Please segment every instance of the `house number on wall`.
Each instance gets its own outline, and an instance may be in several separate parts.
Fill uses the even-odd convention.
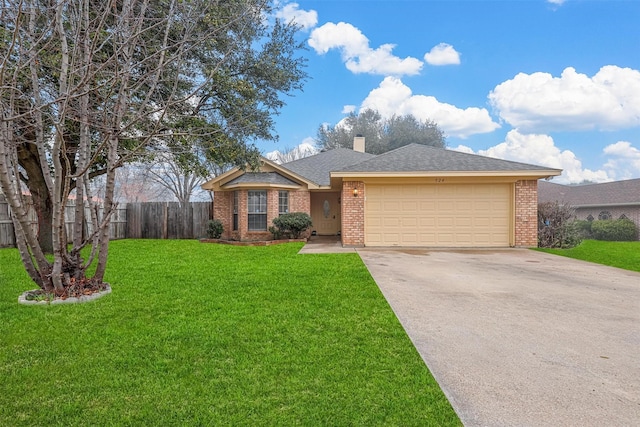
[[[445,179],[443,178],[435,178],[435,182],[437,183],[441,183],[445,182]]]

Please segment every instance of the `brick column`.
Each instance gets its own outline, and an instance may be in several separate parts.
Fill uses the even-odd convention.
[[[537,216],[538,201],[537,192],[537,180],[527,180],[525,181],[517,181],[515,184],[515,246],[524,247],[537,247],[538,243]]]
[[[341,214],[342,224],[341,233],[343,246],[364,246],[364,214],[365,186],[363,182],[357,181],[344,181],[343,184],[341,198]],[[358,195],[354,197],[354,189],[357,189]]]
[[[268,189],[267,192],[267,230],[272,225],[272,221],[279,216],[279,190]]]
[[[214,193],[213,208],[213,218],[221,221],[223,228],[223,233],[221,237],[225,239],[229,239],[231,235],[232,227],[233,192],[215,191]]]
[[[246,240],[246,236],[248,232],[248,209],[247,190],[238,190],[238,230],[234,234],[234,238],[238,240],[242,241]]]

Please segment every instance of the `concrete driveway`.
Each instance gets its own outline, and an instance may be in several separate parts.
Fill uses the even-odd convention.
[[[640,274],[523,249],[466,251],[384,250],[364,248],[358,252],[418,350],[466,426],[640,426]]]

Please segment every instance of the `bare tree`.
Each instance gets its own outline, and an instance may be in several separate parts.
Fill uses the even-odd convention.
[[[151,179],[157,184],[172,194],[183,209],[189,203],[194,192],[204,181],[205,178],[193,172],[183,170],[171,155],[163,154],[157,159],[157,163],[148,165],[148,173]]]
[[[82,283],[92,286],[102,286],[107,263],[109,244],[109,221],[115,207],[116,170],[126,162],[147,156],[171,128],[176,132],[200,132],[200,141],[209,141],[211,148],[229,158],[241,158],[243,150],[248,151],[243,139],[250,136],[269,137],[272,124],[269,114],[282,105],[276,94],[296,88],[304,75],[299,72],[300,62],[291,56],[292,43],[277,51],[276,46],[292,37],[292,31],[276,23],[270,33],[266,33],[265,15],[269,10],[269,2],[260,0],[211,1],[203,0],[155,2],[150,0],[122,0],[111,2],[96,0],[3,0],[0,12],[0,186],[12,210],[18,249],[29,276],[43,290],[61,295]],[[30,227],[25,196],[21,190],[22,182],[28,186],[39,210],[50,214],[50,230],[40,228],[40,235],[49,233],[53,254],[52,262],[45,255],[47,243]],[[72,190],[89,206],[90,218],[86,218],[83,203],[76,203],[74,231],[70,237],[66,235],[64,220],[66,199]],[[99,174],[104,177],[103,215],[99,216],[90,180]],[[195,115],[206,118],[205,126],[185,128],[174,124]],[[277,68],[290,73],[277,75],[279,81],[269,82],[269,73]],[[82,231],[84,221],[91,221],[93,233],[87,236]],[[261,53],[254,50],[262,37],[268,38]],[[87,278],[86,269],[95,262],[96,269],[92,278]],[[81,258],[81,249],[91,247],[87,259]],[[239,111],[234,109],[235,102],[244,107]],[[245,98],[236,99],[239,90]]]
[[[575,209],[570,205],[566,203],[561,203],[557,202],[547,202],[538,204],[538,246],[548,248],[570,248],[578,245],[581,241],[582,237],[574,222],[575,218]]]
[[[319,151],[310,144],[304,143],[292,148],[288,147],[284,147],[283,151],[276,151],[268,154],[269,159],[274,161],[275,163],[282,164],[301,159],[315,154]]]
[[[165,201],[172,200],[173,196],[163,187],[155,182],[148,172],[149,165],[146,163],[130,163],[118,168],[116,175],[116,185],[114,195],[114,200],[120,204],[125,203],[136,203],[154,201]],[[100,199],[104,199],[105,183],[102,176],[92,180],[92,186],[94,194]]]

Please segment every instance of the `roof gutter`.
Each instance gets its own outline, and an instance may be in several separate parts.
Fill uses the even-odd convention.
[[[640,208],[640,202],[613,203],[593,204],[583,204],[585,205],[572,204],[571,202],[567,202],[574,208],[589,208],[612,207],[621,206],[625,207],[630,206],[628,207],[639,206]]]
[[[432,171],[413,171],[391,172],[367,172],[347,171],[331,172],[330,175],[333,178],[338,178],[361,177],[363,178],[372,177],[386,178],[391,177],[397,178],[420,177],[512,177],[529,177],[538,179],[548,177],[557,176],[561,174],[562,170],[551,170],[529,171],[522,171]]]

